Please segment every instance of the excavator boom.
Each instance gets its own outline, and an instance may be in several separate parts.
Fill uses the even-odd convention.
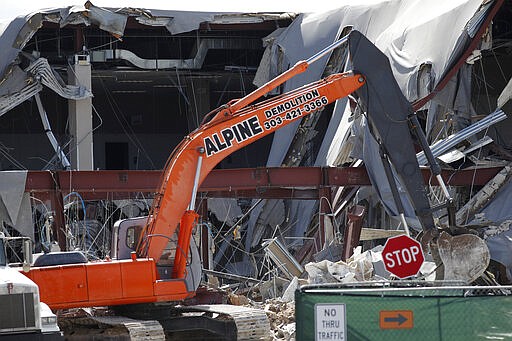
[[[164,178],[149,222],[138,250],[139,256],[159,259],[169,240],[163,236],[173,235],[184,212],[194,207],[190,203],[198,186],[218,163],[237,150],[252,143],[286,125],[318,110],[338,99],[349,95],[364,84],[364,78],[361,74],[344,73],[333,75],[285,94],[239,110],[231,113],[229,106],[219,111],[211,121],[205,124],[184,139],[171,156],[164,174]],[[185,250],[188,246],[185,242],[181,247]]]

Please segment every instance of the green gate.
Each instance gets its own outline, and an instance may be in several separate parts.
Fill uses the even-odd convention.
[[[333,286],[329,285],[305,286],[295,292],[296,313],[296,332],[297,340],[313,340],[317,341],[332,340],[390,340],[394,341],[407,340],[465,340],[512,340],[512,287],[454,286],[444,286],[428,287],[411,285],[406,287],[403,281],[396,284],[382,284],[378,286],[365,284],[354,286]]]

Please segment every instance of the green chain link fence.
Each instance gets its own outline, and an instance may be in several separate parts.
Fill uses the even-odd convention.
[[[302,287],[295,292],[296,316],[296,332],[297,340],[347,340],[351,341],[362,340],[394,341],[409,340],[419,341],[424,340],[432,341],[439,340],[512,340],[512,287],[450,286],[423,287],[412,283],[404,286],[403,282],[396,282],[400,284],[387,284],[377,287],[366,284],[348,287],[327,285]]]

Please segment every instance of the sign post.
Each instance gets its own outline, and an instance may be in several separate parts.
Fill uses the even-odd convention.
[[[424,261],[424,256],[420,243],[411,237],[404,235],[400,235],[400,236],[389,238],[384,247],[382,253],[383,260],[386,270],[401,279],[413,276],[419,272],[420,268]]]

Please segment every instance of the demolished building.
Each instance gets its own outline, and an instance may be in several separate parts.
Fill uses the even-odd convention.
[[[505,268],[496,273],[502,285],[512,280],[508,241],[510,212],[507,205],[510,153],[507,111],[510,97],[510,4],[500,0],[415,3],[392,0],[356,5],[343,3],[336,9],[311,13],[206,13],[126,8],[120,9],[100,8],[89,2],[82,6],[46,10],[15,19],[6,25],[0,40],[2,47],[0,93],[0,119],[5,120],[0,137],[3,143],[1,164],[3,169],[51,170],[63,177],[59,170],[160,170],[178,140],[197,127],[210,110],[242,96],[355,29],[361,32],[387,56],[402,93],[417,112],[433,150],[451,175],[467,174],[465,186],[453,185],[450,176],[445,179],[459,209],[459,225],[479,226],[477,233],[485,234],[492,259]],[[233,277],[267,279],[279,276],[291,278],[304,271],[303,266],[311,261],[348,259],[361,240],[361,227],[383,230],[377,241],[403,230],[388,182],[385,177],[375,141],[356,98],[344,98],[322,112],[291,125],[223,161],[218,168],[264,167],[365,167],[372,185],[333,185],[315,188],[317,195],[309,200],[299,200],[301,195],[266,199],[264,186],[258,186],[251,197],[232,192],[233,199],[220,199],[206,190],[200,197],[206,211],[202,227],[203,267],[229,284]],[[120,201],[113,195],[101,201],[89,201],[86,188],[55,180],[64,210],[62,219],[56,218],[54,203],[36,192],[25,191],[26,174],[6,173],[2,190],[4,226],[17,227],[42,245],[55,239],[62,248],[96,248],[90,257],[103,257],[109,247],[109,229],[115,219],[148,214],[152,198],[133,194]],[[353,68],[346,48],[340,48],[273,92],[273,96],[337,72]],[[399,186],[407,223],[419,232],[421,227],[403,186]],[[432,206],[439,205],[442,195],[435,180],[427,182]],[[477,181],[483,169],[499,169],[489,184]],[[441,225],[446,223],[446,212],[442,210],[435,216]],[[418,152],[419,165],[426,165],[425,157]],[[367,249],[376,245],[371,240],[362,243]],[[304,187],[294,181],[297,194]],[[479,207],[472,202],[481,197]],[[488,185],[496,189],[489,195]]]

